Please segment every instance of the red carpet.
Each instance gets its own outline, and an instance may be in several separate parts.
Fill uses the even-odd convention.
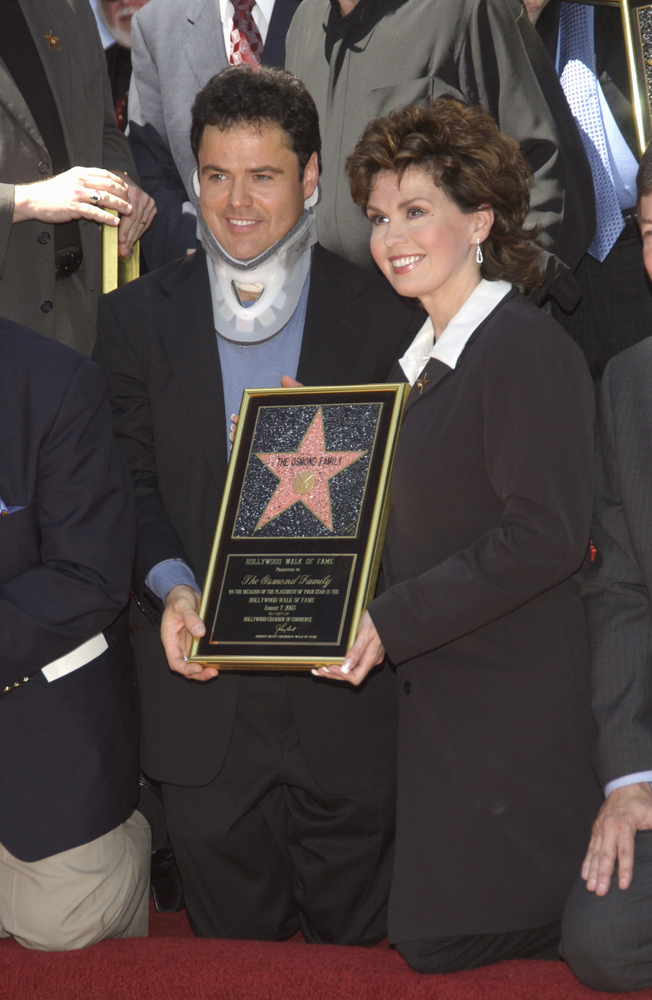
[[[563,962],[510,961],[471,972],[425,978],[408,970],[398,955],[382,944],[373,949],[307,945],[297,940],[282,944],[194,939],[184,914],[161,916],[154,913],[149,938],[103,942],[78,953],[39,953],[26,951],[11,940],[0,941],[0,999],[5,1000],[596,1000],[629,997],[633,1000],[652,1000],[652,989],[632,994],[598,993],[581,986]]]

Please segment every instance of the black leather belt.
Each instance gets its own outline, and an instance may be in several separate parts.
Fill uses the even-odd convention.
[[[79,269],[83,260],[83,252],[81,248],[74,247],[70,247],[55,253],[55,275],[57,281],[68,277]]]

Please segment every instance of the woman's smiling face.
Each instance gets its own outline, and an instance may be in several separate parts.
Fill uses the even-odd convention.
[[[399,294],[418,298],[429,312],[429,304],[461,298],[460,306],[480,280],[479,266],[476,261],[476,243],[485,239],[493,221],[493,213],[489,207],[469,214],[463,213],[441,188],[436,186],[428,172],[418,167],[409,167],[400,180],[394,172],[384,171],[377,175],[369,197],[367,214],[372,223],[371,252],[378,266]]]

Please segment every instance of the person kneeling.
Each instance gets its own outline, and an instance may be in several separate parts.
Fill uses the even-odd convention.
[[[593,710],[599,730],[593,760],[607,796],[596,818],[583,867],[567,903],[562,930],[562,955],[581,981],[598,990],[625,991],[652,987],[652,949],[646,923],[652,900],[652,705],[649,641],[652,622],[651,577],[652,571],[650,497],[650,426],[652,419],[652,336],[616,356],[606,367],[601,388],[599,440],[597,449],[595,507],[592,535],[597,554],[585,579],[584,596],[587,609],[593,657]],[[648,149],[641,161],[637,179],[638,217],[643,237],[643,264],[652,278],[652,150]]]
[[[0,936],[12,936],[25,947],[42,950],[64,950],[82,947],[108,937],[146,936],[148,928],[150,827],[137,809],[139,773],[136,686],[126,614],[134,540],[134,514],[128,472],[114,441],[102,374],[94,363],[72,350],[8,320],[0,319],[0,424],[2,431],[0,477],[0,700]]]

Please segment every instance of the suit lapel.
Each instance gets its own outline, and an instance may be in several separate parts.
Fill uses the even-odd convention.
[[[325,267],[321,249],[318,243],[313,250],[309,293],[302,344],[297,374],[297,379],[307,385],[336,385],[356,383],[355,377],[343,378],[343,364],[349,363],[351,358],[351,344],[356,342],[357,328],[357,318],[355,304],[357,289],[349,280],[339,283],[335,294],[329,275],[329,269]]]
[[[71,50],[68,44],[66,25],[62,12],[66,5],[53,9],[49,0],[42,0],[37,4],[32,4],[19,0],[20,6],[39,53],[44,69],[57,109],[71,166],[74,166],[73,144],[70,132],[69,123],[74,117],[76,105],[75,90],[72,79]],[[44,38],[51,33],[59,37],[59,48],[49,48]],[[40,145],[45,149],[43,141],[34,124]]]
[[[203,251],[199,250],[176,271],[160,283],[170,296],[157,303],[157,320],[161,338],[206,460],[219,487],[223,484],[226,467],[226,423],[221,370],[214,328],[212,304],[206,261]]]
[[[28,107],[2,60],[0,58],[0,103],[42,150],[46,153],[44,142]]]
[[[560,13],[558,4],[550,4],[540,14],[536,24],[536,30],[543,42],[553,63],[556,63],[559,32],[559,27]]]
[[[388,376],[387,381],[389,383],[407,382],[407,379],[399,360],[394,365]]]
[[[285,67],[285,39],[293,17],[301,0],[275,0],[262,55],[262,63],[270,66]]]
[[[220,69],[229,64],[229,59],[225,49],[223,29],[220,21],[218,0],[192,0],[188,5],[184,49],[185,56],[198,84],[198,89],[203,88],[210,77]]]
[[[412,389],[408,397],[405,408],[406,412],[410,408],[419,400],[423,398],[437,386],[440,382],[454,371],[448,365],[436,358],[431,358],[420,374]]]
[[[47,156],[47,151],[42,138],[31,113],[3,60],[0,58],[0,102],[25,131],[40,147]],[[20,6],[29,29],[34,38],[36,47],[40,52],[40,42],[37,19],[31,10],[26,9],[26,5],[23,0],[19,0]],[[48,34],[47,29],[43,34]]]

